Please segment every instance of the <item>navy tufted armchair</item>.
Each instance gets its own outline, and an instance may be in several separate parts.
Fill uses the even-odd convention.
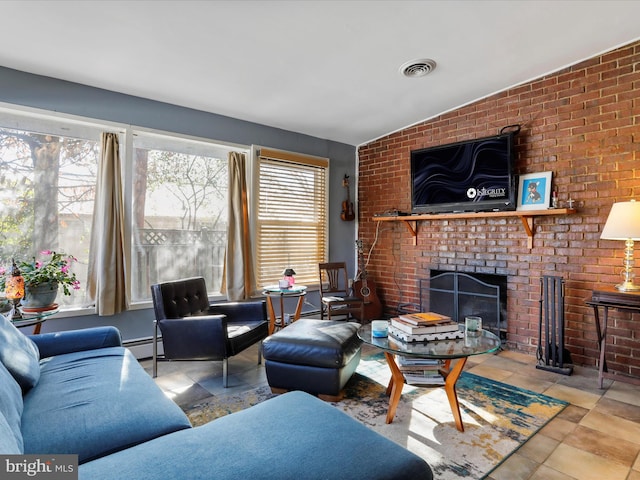
[[[228,387],[228,359],[268,336],[268,325],[265,300],[256,300],[233,302],[209,303],[205,281],[202,276],[151,285],[151,289],[155,315],[153,342],[153,376],[157,377],[157,362],[161,360],[210,360],[223,362],[223,387]],[[158,344],[161,339],[163,346],[163,354],[158,354]],[[262,359],[262,346],[258,354],[258,364]]]

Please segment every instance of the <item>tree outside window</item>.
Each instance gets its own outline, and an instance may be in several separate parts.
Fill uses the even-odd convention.
[[[7,265],[12,259],[29,260],[45,250],[62,251],[75,256],[79,260],[74,268],[80,282],[80,290],[74,291],[71,296],[59,296],[57,301],[63,305],[81,306],[86,303],[86,269],[89,252],[89,239],[95,191],[97,160],[99,153],[99,143],[96,139],[78,138],[13,129],[0,128],[0,220],[0,265]]]
[[[121,152],[124,164],[133,163],[133,174],[123,180],[131,186],[131,210],[129,231],[132,239],[131,285],[133,302],[150,301],[150,284],[161,281],[198,275],[206,277],[210,293],[219,292],[221,283],[226,242],[228,172],[228,148],[208,142],[155,133],[135,132],[133,152]],[[55,118],[31,117],[0,110],[0,266],[8,266],[13,258],[19,260],[37,257],[41,250],[62,251],[78,258],[73,267],[82,288],[73,291],[71,296],[59,295],[57,301],[63,308],[91,306],[86,294],[91,228],[95,200],[96,176],[100,152],[100,134],[113,128],[70,122]]]
[[[159,282],[194,276],[204,277],[210,294],[219,294],[222,280],[227,233],[228,205],[228,153],[231,149],[208,143],[141,133],[136,133],[134,140],[134,173],[133,231],[134,235],[133,276],[133,301],[150,298],[150,285]]]

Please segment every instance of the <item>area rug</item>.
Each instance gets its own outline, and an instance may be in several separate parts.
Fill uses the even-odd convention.
[[[565,408],[567,402],[464,372],[456,384],[465,431],[460,433],[456,428],[444,388],[430,388],[405,386],[392,424],[385,424],[389,398],[384,394],[391,375],[382,355],[372,355],[362,360],[356,373],[345,387],[345,399],[332,404],[367,426],[425,459],[432,467],[435,478],[440,480],[481,479],[487,476],[541,428]],[[263,386],[241,394],[210,398],[184,409],[194,425],[202,424],[224,415],[247,408],[274,396],[268,386]]]

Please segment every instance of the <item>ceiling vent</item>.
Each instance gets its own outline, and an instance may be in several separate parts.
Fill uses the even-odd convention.
[[[436,61],[429,59],[421,59],[417,60],[413,60],[405,63],[400,67],[400,72],[405,76],[411,78],[416,78],[425,76],[430,73],[434,70],[436,66]]]

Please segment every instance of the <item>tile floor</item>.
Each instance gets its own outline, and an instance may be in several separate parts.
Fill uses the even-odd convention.
[[[473,357],[468,361],[466,369],[476,374],[568,401],[570,405],[512,456],[490,476],[489,480],[640,480],[640,387],[606,379],[604,389],[597,388],[597,370],[589,368],[576,367],[572,375],[567,376],[536,369],[534,356],[510,351],[503,351],[497,354]],[[253,347],[229,361],[229,388],[223,390],[221,382],[221,362],[167,362],[159,364],[158,385],[181,406],[210,396],[233,394],[266,384],[265,368],[257,365],[257,347]],[[151,360],[142,360],[143,366],[151,373]]]

